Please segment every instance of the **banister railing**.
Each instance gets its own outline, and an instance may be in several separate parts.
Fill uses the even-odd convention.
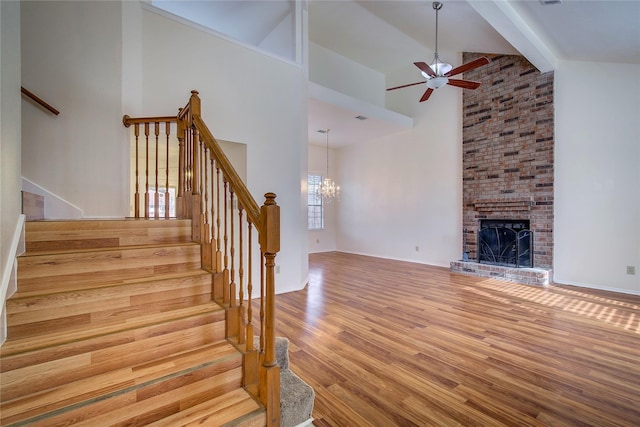
[[[213,273],[212,297],[227,309],[227,338],[244,352],[243,384],[266,408],[268,426],[278,426],[280,417],[280,369],[276,361],[275,346],[275,258],[280,249],[280,228],[279,207],[274,193],[266,193],[263,205],[259,206],[201,117],[200,102],[197,91],[192,91],[189,101],[175,116],[135,117],[123,116],[123,122],[126,127],[133,126],[132,145],[132,174],[133,214],[136,218],[168,218],[172,216],[192,219],[192,239],[200,243],[202,250],[202,266]],[[259,291],[259,317],[254,319],[254,291]],[[144,206],[141,206],[140,194],[144,193]],[[259,289],[253,290],[256,283],[260,284]]]
[[[21,93],[23,94],[50,112],[55,115],[59,115],[61,113],[60,112],[48,103],[41,98],[36,95],[25,88],[21,86]]]

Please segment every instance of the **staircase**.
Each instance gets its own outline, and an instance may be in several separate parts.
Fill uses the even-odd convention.
[[[35,426],[84,425],[90,426],[153,425],[266,426],[265,410],[243,387],[243,354],[225,339],[225,310],[212,299],[213,275],[201,268],[200,245],[191,242],[192,220],[31,221],[26,224],[26,253],[18,259],[18,292],[7,301],[8,339],[0,349],[0,425],[5,426]]]
[[[123,117],[123,125],[131,128],[133,201],[132,220],[31,221],[26,224],[26,253],[19,258],[17,292],[5,304],[9,337],[0,349],[0,426],[55,426],[70,425],[109,426],[155,425],[178,426],[189,425],[290,427],[311,422],[314,391],[288,368],[287,341],[275,337],[275,259],[280,249],[280,210],[274,193],[266,193],[264,203],[259,206],[200,116],[200,99],[195,89],[177,116]],[[41,219],[39,200],[33,202]]]

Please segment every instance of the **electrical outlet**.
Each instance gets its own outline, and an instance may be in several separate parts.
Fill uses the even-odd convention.
[[[280,265],[276,265],[275,269],[275,273],[278,274],[280,274]]]
[[[419,246],[415,246],[415,251],[418,252],[419,250]]]
[[[320,240],[318,239],[316,239],[316,243],[319,244]]]
[[[627,266],[626,269],[627,274],[630,275],[635,275],[635,266]]]

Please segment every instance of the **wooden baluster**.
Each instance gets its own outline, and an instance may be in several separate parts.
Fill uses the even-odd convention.
[[[210,153],[210,164],[211,176],[210,180],[211,190],[211,199],[210,212],[211,222],[210,226],[211,230],[211,269],[217,272],[219,267],[216,260],[216,254],[217,250],[215,230],[214,224],[215,218],[215,184],[216,180],[215,179],[214,172],[215,162],[213,157],[213,153]]]
[[[192,172],[193,164],[193,156],[191,155],[191,151],[193,148],[193,130],[189,127],[187,130],[187,137],[185,141],[185,147],[187,151],[187,158],[185,159],[187,163],[187,169],[185,173],[186,174],[187,194],[189,195],[191,194],[191,190],[193,183],[193,170]],[[191,198],[188,200],[191,201]]]
[[[201,242],[200,226],[201,222],[200,213],[201,215],[200,186],[200,159],[199,146],[200,148],[199,131],[192,127],[193,137],[193,142],[192,152],[193,158],[192,162],[193,166],[192,191],[192,209],[191,207],[192,215],[192,239],[197,242]]]
[[[165,122],[166,144],[166,152],[165,167],[166,171],[165,188],[165,198],[164,202],[165,208],[165,218],[169,219],[170,215],[170,203],[169,180],[169,167],[170,169],[169,160],[169,156],[170,134],[170,122]]]
[[[184,195],[185,199],[185,218],[192,219],[192,200],[193,166],[192,158],[193,140],[193,132],[191,127],[186,127],[185,136],[185,167],[185,191]]]
[[[222,265],[221,226],[221,215],[220,192],[219,188],[220,180],[220,171],[219,167],[216,167],[216,206],[216,234],[216,255],[215,260],[217,267],[217,272],[221,271]]]
[[[244,344],[246,337],[244,332],[245,324],[244,290],[244,257],[243,248],[244,244],[243,237],[243,210],[242,206],[238,201],[238,247],[239,251],[238,270],[238,344]]]
[[[140,218],[140,205],[139,182],[139,171],[138,167],[139,161],[139,124],[135,122],[134,126],[135,144],[135,183],[134,206],[134,214],[135,218]]]
[[[247,215],[247,291],[246,304],[247,320],[244,333],[246,346],[245,350],[244,383],[245,387],[250,387],[258,384],[259,360],[260,360],[259,353],[255,348],[254,339],[254,326],[252,320],[252,297],[253,287],[252,283],[253,277],[252,263],[253,245],[253,229],[252,224]]]
[[[260,261],[260,314],[259,312],[260,319],[260,352],[264,354],[265,342],[265,282],[265,260],[264,253],[261,248]]]
[[[224,257],[223,280],[223,302],[228,305],[230,296],[229,295],[229,278],[228,259],[229,261],[228,252],[228,227],[227,214],[228,210],[227,205],[227,196],[228,184],[225,178],[223,176],[224,186],[223,200],[224,206],[224,215],[223,219],[224,231]]]
[[[180,219],[185,217],[184,207],[185,179],[184,171],[185,173],[185,137],[186,133],[184,120],[178,120],[177,133],[179,147],[178,160],[178,184],[176,202],[176,216]]]
[[[236,265],[235,254],[235,231],[233,214],[234,206],[234,190],[230,185],[229,198],[229,203],[230,217],[229,221],[230,229],[230,267],[229,306],[230,311],[227,316],[228,320],[228,337],[238,337],[238,327],[239,329],[238,320],[237,293],[237,285],[235,279],[235,269]]]
[[[247,316],[246,337],[247,351],[251,351],[254,350],[254,341],[253,343],[254,327],[252,321],[252,299],[253,285],[252,280],[253,280],[252,257],[253,252],[252,239],[252,224],[248,219],[247,223],[248,233],[248,259],[247,264],[248,268],[247,283]]]
[[[149,196],[149,123],[145,121],[144,128],[145,135],[146,157],[146,162],[145,173],[146,177],[145,190],[145,218],[149,218],[150,203]]]
[[[209,221],[209,211],[208,206],[209,202],[208,183],[209,176],[208,175],[208,165],[207,161],[209,153],[208,147],[204,146],[204,152],[202,157],[203,167],[203,181],[204,185],[203,206],[201,214],[202,220],[202,231],[203,235],[202,240],[203,244],[202,257],[203,268],[212,269],[211,235]]]
[[[160,210],[159,201],[160,203],[159,194],[159,144],[160,124],[159,122],[155,122],[155,169],[155,182],[154,205],[154,218],[159,219],[159,208]]]

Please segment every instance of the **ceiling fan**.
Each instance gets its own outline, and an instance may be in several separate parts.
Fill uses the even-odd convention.
[[[432,6],[436,13],[436,33],[435,52],[434,59],[430,65],[423,62],[415,62],[414,64],[421,70],[421,74],[427,80],[414,83],[388,88],[387,91],[389,91],[421,84],[426,83],[427,89],[420,99],[420,102],[424,102],[430,97],[434,90],[446,85],[448,85],[475,90],[480,86],[480,82],[458,79],[453,79],[450,77],[475,69],[490,62],[486,57],[482,57],[452,69],[450,64],[442,62],[439,57],[438,48],[438,12],[443,6],[442,2],[432,2]]]

